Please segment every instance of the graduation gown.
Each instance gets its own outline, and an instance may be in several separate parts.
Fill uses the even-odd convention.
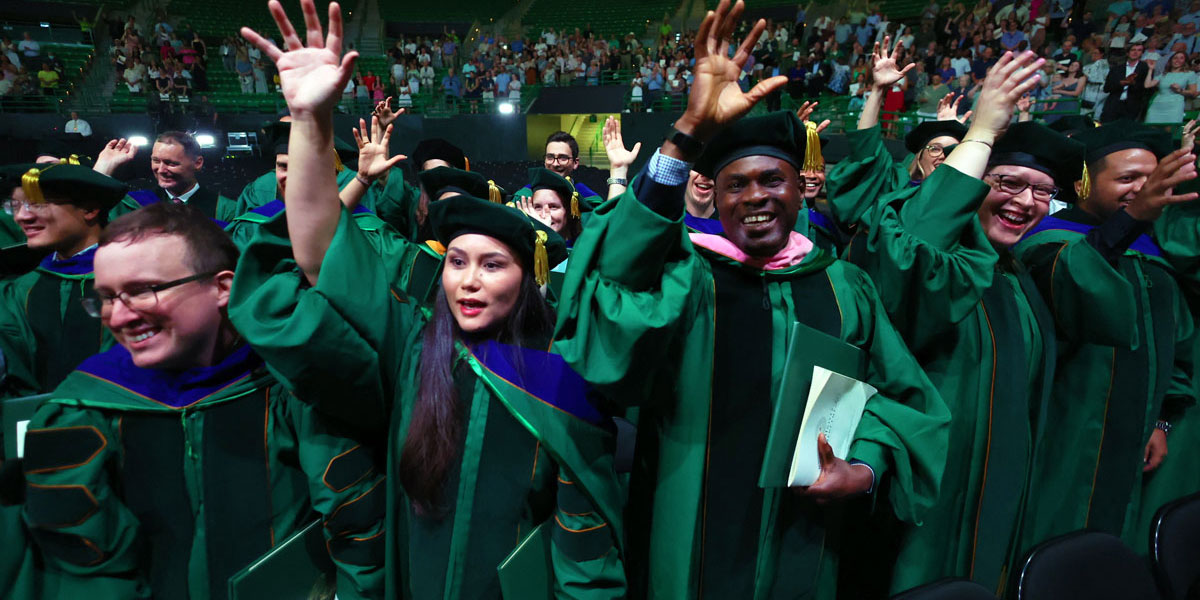
[[[54,255],[47,256],[34,271],[13,279],[0,282],[0,348],[7,366],[7,377],[0,391],[0,397],[15,397],[45,393],[55,388],[80,362],[112,344],[111,336],[98,319],[87,314],[81,304],[81,298],[92,295],[94,277],[92,263],[96,248],[92,248],[66,260],[56,260]]]
[[[35,413],[26,435],[24,465],[26,481],[25,520],[45,562],[59,598],[226,598],[228,578],[312,520],[314,512],[323,518],[326,543],[338,571],[338,595],[342,598],[382,598],[384,479],[370,450],[341,427],[334,427],[279,386],[248,347],[243,345],[215,366],[174,373],[137,368],[125,348],[117,346],[82,363]]]
[[[1121,244],[1111,265],[1096,249],[1104,248],[1110,227],[1128,218],[1122,211],[1104,225],[1077,206],[1047,217],[1015,248],[1019,258],[1028,265],[1061,330],[1079,331],[1084,337],[1062,343],[1052,401],[1047,409],[1044,440],[1034,460],[1033,490],[1026,530],[1026,548],[1054,536],[1085,527],[1119,535],[1132,546],[1141,546],[1136,535],[1141,492],[1143,452],[1157,419],[1175,421],[1192,397],[1190,345],[1194,324],[1174,275],[1153,240],[1147,234]]]
[[[263,174],[245,186],[236,201],[224,205],[223,210],[217,218],[222,221],[232,224],[237,218],[279,199],[278,192],[278,183],[273,170]],[[356,172],[350,169],[344,169],[337,172],[337,182],[339,190],[343,189],[349,182],[355,178]],[[365,206],[366,196],[360,204]]]
[[[950,448],[938,498],[921,526],[885,523],[861,539],[865,546],[887,547],[894,544],[898,551],[878,562],[891,572],[891,594],[950,576],[969,578],[1000,594],[1018,551],[1020,523],[1035,439],[1035,414],[1048,402],[1056,356],[1053,320],[1027,271],[1006,252],[998,255],[980,225],[977,210],[991,188],[949,166],[935,171],[923,184],[885,196],[865,215],[870,233],[857,239],[846,258],[864,269],[874,281],[887,312],[949,407],[951,415]],[[864,565],[854,564],[849,568],[862,574]]]
[[[889,322],[870,281],[862,271],[816,248],[793,266],[767,272],[692,244],[683,222],[683,185],[664,186],[643,175],[619,199],[602,204],[574,249],[560,304],[556,348],[569,364],[616,402],[639,407],[639,435],[627,511],[631,596],[663,598],[832,598],[836,590],[836,563],[844,542],[841,531],[845,511],[836,503],[823,508],[787,489],[758,487],[773,406],[782,377],[792,324],[797,321],[865,351],[867,380],[881,391],[869,400],[848,458],[867,463],[875,472],[880,507],[907,521],[921,521],[936,497],[946,450],[949,415],[943,402]],[[670,205],[674,218],[663,217],[642,202]]]
[[[22,229],[16,223],[13,216],[6,211],[0,210],[0,248],[4,248],[15,245],[24,243],[26,239]]]
[[[1182,417],[1172,422],[1173,428],[1168,437],[1168,457],[1158,469],[1144,476],[1139,522],[1140,532],[1134,538],[1147,545],[1154,516],[1162,505],[1180,497],[1200,491],[1200,416],[1194,403],[1188,406]],[[1186,204],[1169,206],[1155,223],[1154,236],[1166,260],[1174,267],[1176,276],[1190,305],[1193,322],[1200,313],[1200,202],[1194,201]],[[1200,398],[1200,377],[1192,376],[1192,400]],[[1200,355],[1200,335],[1194,334],[1192,340],[1192,360]],[[1144,553],[1149,550],[1144,545],[1134,547]]]
[[[443,515],[419,514],[405,495],[397,469],[420,384],[419,364],[426,313],[398,287],[391,253],[379,253],[344,209],[316,286],[310,288],[295,267],[278,222],[268,223],[243,254],[235,279],[230,315],[248,341],[260,352],[289,388],[327,413],[373,431],[385,439],[388,469],[387,590],[388,598],[501,598],[496,568],[539,523],[551,530],[551,570],[559,597],[598,599],[625,596],[620,530],[621,491],[612,462],[614,435],[584,394],[582,382],[555,354],[494,344],[458,346],[452,367],[463,423],[458,462],[443,484]],[[524,363],[532,377],[521,378],[514,364]]]
[[[223,226],[227,222],[219,216],[228,214],[230,206],[234,201],[219,194],[214,188],[201,184],[198,190],[188,199],[187,203],[201,211],[205,216],[220,221]],[[151,189],[136,190],[128,194],[115,206],[110,210],[109,221],[114,220],[120,216],[152,204],[168,200],[170,196],[161,188],[157,186]]]

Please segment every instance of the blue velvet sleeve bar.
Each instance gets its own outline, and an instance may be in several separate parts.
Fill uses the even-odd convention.
[[[1137,220],[1121,209],[1108,218],[1104,223],[1090,231],[1086,237],[1087,242],[1097,250],[1110,264],[1114,264],[1119,257],[1125,253],[1136,240],[1150,229],[1152,223]]]

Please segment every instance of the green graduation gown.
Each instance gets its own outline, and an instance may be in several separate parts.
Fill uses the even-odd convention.
[[[188,200],[188,204],[195,207],[199,210],[224,224],[228,222],[220,216],[230,214],[235,201],[220,194],[210,187],[201,185],[195,194]],[[168,197],[165,191],[156,186],[152,189],[134,190],[128,194],[109,211],[109,221],[115,220],[121,216],[157,202],[166,201]]]
[[[218,214],[217,219],[226,223],[232,224],[237,218],[278,199],[278,185],[274,170],[263,174],[245,186],[236,201],[226,204]],[[344,169],[337,172],[337,183],[339,190],[343,189],[349,182],[355,178],[356,172],[350,169]],[[370,189],[360,204],[371,208],[366,196],[370,195]]]
[[[347,428],[333,425],[280,387],[246,345],[237,349],[215,366],[170,373],[137,368],[125,348],[117,346],[82,363],[38,410],[28,427],[24,464],[26,483],[25,520],[42,554],[57,598],[226,598],[228,578],[319,515],[323,517],[326,542],[338,571],[338,593],[341,598],[382,598],[384,479],[368,446],[361,445]]]
[[[1194,324],[1171,268],[1158,255],[1158,249],[1147,235],[1137,239],[1111,265],[1093,245],[1101,223],[1077,206],[1046,218],[1015,249],[1018,256],[1029,267],[1061,330],[1080,333],[1078,339],[1063,338],[1051,402],[1047,408],[1042,442],[1035,457],[1029,515],[1025,525],[1025,549],[1056,535],[1087,527],[1121,536],[1129,545],[1141,547],[1137,537],[1144,449],[1157,419],[1175,420],[1189,402],[1192,392],[1190,347]]]
[[[1173,428],[1168,438],[1168,457],[1158,469],[1145,476],[1141,501],[1140,530],[1134,540],[1147,545],[1154,516],[1161,506],[1177,498],[1200,491],[1200,414],[1192,403],[1181,418],[1173,422]],[[1200,313],[1200,200],[1185,204],[1168,207],[1155,223],[1154,234],[1166,260],[1174,267],[1176,276],[1189,303],[1194,322]],[[1192,359],[1200,358],[1200,335],[1193,334]],[[1200,398],[1200,377],[1193,376],[1192,399]],[[1142,546],[1134,546],[1144,552],[1149,549]]]
[[[0,248],[5,248],[13,245],[25,243],[26,238],[21,228],[16,223],[13,216],[6,211],[0,210]]]
[[[444,515],[419,514],[405,495],[397,469],[420,384],[421,337],[427,315],[396,282],[395,252],[379,253],[345,211],[324,260],[319,283],[310,289],[295,266],[283,235],[284,220],[268,222],[243,255],[235,279],[230,315],[242,333],[293,391],[322,410],[386,437],[388,462],[387,597],[420,599],[501,598],[496,566],[541,522],[551,529],[551,570],[557,597],[594,599],[623,597],[625,589],[620,531],[622,491],[612,464],[615,435],[560,402],[569,396],[526,389],[500,371],[478,349],[458,345],[452,369],[464,427],[459,452],[461,459],[444,481]],[[552,380],[564,371],[538,373]],[[541,359],[562,361],[541,352]]]
[[[948,576],[970,578],[1001,595],[1016,549],[1034,441],[1034,414],[1045,404],[1051,387],[1056,352],[1053,322],[1027,271],[1007,253],[997,254],[978,221],[977,209],[991,188],[949,166],[936,170],[923,185],[884,196],[865,217],[870,234],[858,239],[846,258],[864,269],[871,277],[892,320],[951,410],[950,447],[939,497],[921,527],[901,524],[883,528],[899,539],[888,543],[884,532],[863,537],[865,546],[897,546],[898,554],[880,562],[891,571],[892,594]],[[863,564],[849,567],[862,573]]]
[[[787,489],[758,487],[770,421],[794,321],[862,349],[867,357],[866,380],[881,391],[868,402],[848,458],[862,461],[874,469],[878,490],[888,489],[886,506],[903,520],[920,522],[936,497],[946,450],[949,415],[943,402],[889,322],[870,281],[862,271],[816,248],[793,266],[767,272],[693,245],[682,219],[683,186],[662,186],[642,176],[618,199],[598,207],[588,228],[574,247],[560,302],[556,349],[581,374],[615,401],[639,408],[639,436],[626,513],[632,597],[662,598],[832,598],[836,591],[836,563],[844,543],[841,533],[844,518],[865,518],[836,504],[823,508]],[[665,218],[642,202],[665,199],[678,205],[677,219]]]
[[[50,392],[84,359],[111,345],[112,339],[99,320],[87,314],[81,304],[81,299],[92,294],[93,282],[92,259],[96,251],[92,248],[74,257],[59,261],[51,254],[33,271],[19,277],[0,282],[0,348],[7,366],[7,376],[0,390],[0,397],[16,397]]]

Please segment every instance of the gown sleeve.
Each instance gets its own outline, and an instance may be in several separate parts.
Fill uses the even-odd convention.
[[[1085,236],[1054,236],[1052,231],[1037,233],[1014,246],[1014,254],[1029,270],[1053,316],[1058,333],[1064,340],[1130,348],[1136,337],[1135,323],[1128,317],[1136,312],[1133,286],[1100,252]]]
[[[831,214],[835,222],[845,225],[857,224],[882,196],[906,187],[909,179],[907,171],[895,161],[884,145],[880,124],[870,128],[846,133],[846,139],[850,146],[850,154],[832,168],[826,181]]]
[[[26,485],[25,520],[50,569],[61,574],[59,597],[150,598],[149,587],[139,573],[139,521],[120,498],[111,476],[121,458],[117,423],[96,411],[47,402],[39,408],[30,423],[26,434],[24,466]]]
[[[228,310],[235,327],[263,358],[275,376],[302,399],[315,402],[320,409],[366,431],[380,431],[388,427],[386,417],[398,380],[412,365],[403,362],[415,344],[423,321],[415,303],[394,285],[398,257],[381,255],[344,208],[333,239],[325,256],[317,286],[310,287],[293,260],[291,247],[287,240],[286,218],[282,215],[264,224],[239,261]]]
[[[948,447],[950,414],[945,402],[910,352],[902,337],[891,324],[870,278],[858,268],[844,263],[835,263],[842,266],[844,285],[836,286],[839,301],[845,306],[853,306],[858,318],[845,320],[844,340],[866,350],[869,357],[865,379],[879,390],[867,403],[846,460],[862,461],[874,469],[877,485],[886,475],[891,483],[888,497],[895,516],[905,521],[919,523],[938,497]]]
[[[626,597],[626,581],[622,559],[613,542],[612,524],[608,523],[596,510],[568,472],[560,469],[557,478],[556,504],[551,533],[551,560],[554,577],[554,595],[557,600],[590,600],[619,599]]]
[[[635,195],[635,189],[651,195],[678,192],[678,201],[682,202],[682,186],[662,186],[641,177],[621,196],[596,208],[589,225],[574,246],[559,301],[555,348],[569,365],[607,397],[624,404],[642,403],[644,399],[665,396],[654,392],[657,383],[674,382],[680,365],[670,363],[687,328],[695,322],[699,294],[712,293],[711,285],[704,289],[705,267],[692,249],[682,218],[667,219],[644,204],[655,199]]]
[[[306,475],[312,507],[321,515],[326,546],[337,571],[337,597],[346,600],[384,598],[384,561],[385,549],[386,487],[379,459],[369,445],[356,443],[354,436],[324,418],[310,406],[285,394],[292,432],[295,437],[300,465]]]
[[[869,235],[855,242],[864,246],[860,249],[851,248],[848,258],[866,271],[877,287],[882,303],[895,326],[915,353],[935,342],[940,334],[972,313],[983,294],[991,286],[998,256],[979,223],[977,212],[989,189],[986,184],[949,166],[943,166],[935,171],[922,186],[905,188],[887,196],[877,209],[870,212]]]
[[[420,198],[420,188],[405,181],[402,170],[394,168],[389,172],[387,183],[381,187],[373,186],[367,193],[372,195],[373,209],[378,217],[397,231],[411,240],[414,236],[417,228],[415,221],[415,210]]]
[[[37,346],[35,336],[26,316],[25,306],[34,274],[28,274],[18,278],[0,282],[0,352],[4,360],[4,371],[0,373],[0,397],[18,397],[40,393],[43,389],[35,372]]]

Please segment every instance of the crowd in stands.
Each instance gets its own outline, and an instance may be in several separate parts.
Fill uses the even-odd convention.
[[[115,29],[114,33],[119,32],[112,44],[111,62],[119,82],[123,83],[131,94],[142,94],[164,101],[187,101],[195,91],[207,91],[207,46],[200,33],[182,23],[178,28],[173,26],[164,11],[160,10],[154,26],[148,32],[138,25],[135,16],[130,16],[121,27]]]
[[[56,95],[59,91],[60,83],[65,77],[65,64],[49,47],[44,53],[39,42],[35,40],[29,32],[24,32],[20,41],[14,43],[10,36],[0,37],[0,91],[0,97],[8,97],[46,95]]]

